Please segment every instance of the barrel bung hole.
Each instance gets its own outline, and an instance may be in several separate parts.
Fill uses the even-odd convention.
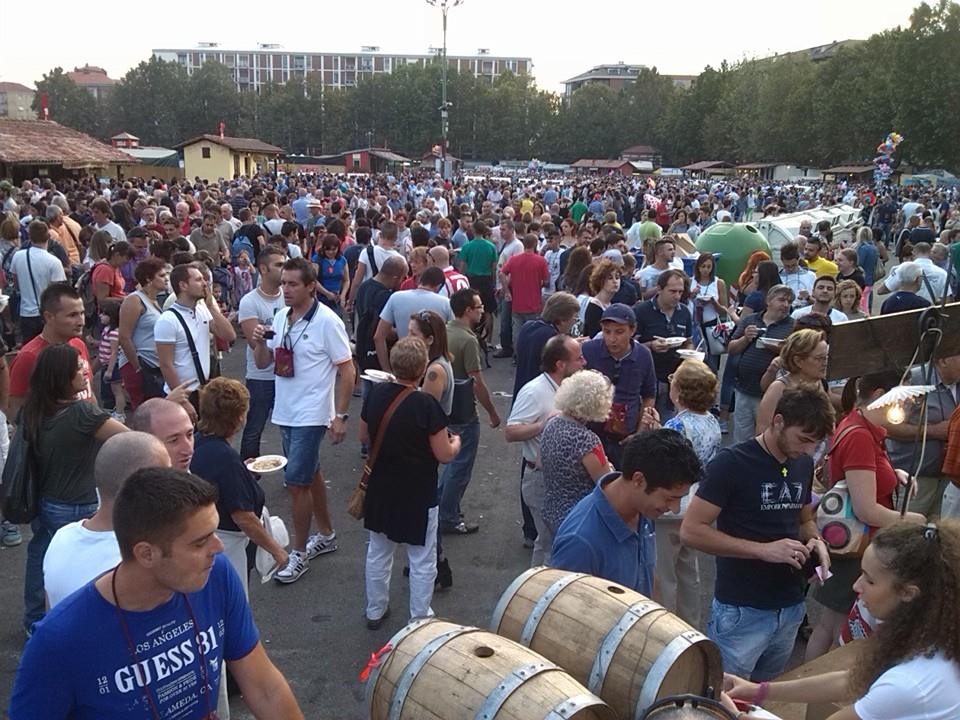
[[[477,657],[482,658],[487,658],[491,657],[496,653],[493,649],[487,646],[481,645],[474,648],[474,653]]]
[[[610,592],[614,594],[623,594],[626,592],[623,588],[616,586],[608,586],[607,589]]]

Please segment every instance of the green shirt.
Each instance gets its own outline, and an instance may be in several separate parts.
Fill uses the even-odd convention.
[[[479,372],[482,368],[479,343],[476,334],[461,320],[455,319],[448,322],[446,326],[448,349],[452,357],[451,364],[455,380],[466,380],[471,372]],[[476,405],[474,400],[474,417],[476,417]]]
[[[570,207],[570,214],[573,220],[578,224],[580,223],[583,217],[588,212],[588,206],[579,200]]]
[[[954,278],[960,278],[960,242],[950,243],[949,250],[949,256],[954,268]]]
[[[466,243],[459,251],[458,261],[465,264],[465,275],[470,276],[492,276],[494,267],[497,261],[498,255],[496,247],[492,242],[483,238],[474,238]]]
[[[639,231],[639,235],[641,242],[650,239],[660,239],[662,236],[662,231],[661,227],[651,220],[646,220],[640,224]]]

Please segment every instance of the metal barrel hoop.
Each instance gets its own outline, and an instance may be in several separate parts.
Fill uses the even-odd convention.
[[[547,569],[547,566],[538,566],[530,568],[513,580],[500,597],[494,611],[490,627],[491,632],[497,633],[508,605],[515,596],[520,587],[526,583],[529,579],[542,570]]]
[[[590,693],[582,693],[566,700],[560,703],[545,716],[544,720],[568,720],[582,710],[589,707],[598,706],[608,707],[600,698]]]
[[[532,678],[542,673],[559,669],[555,664],[547,662],[539,662],[522,665],[511,671],[487,697],[475,715],[475,720],[492,720],[498,714],[502,707],[512,694],[526,682]]]
[[[595,694],[600,694],[613,657],[619,649],[625,636],[641,618],[657,610],[665,610],[661,605],[651,600],[645,599],[629,607],[614,626],[607,632],[595,656],[588,682],[588,689]]]
[[[525,647],[529,647],[540,623],[544,615],[553,601],[560,592],[573,582],[587,576],[582,573],[572,573],[562,577],[556,581],[544,592],[535,605],[523,628],[519,642]]]
[[[372,670],[366,681],[365,694],[365,699],[368,709],[368,715],[372,715],[372,708],[373,696],[379,677],[381,670],[387,663],[392,653],[392,649],[391,652],[384,655],[379,662]],[[391,637],[387,644],[392,648],[396,648],[407,636],[420,627],[425,624],[432,621],[432,617],[423,619],[416,620],[409,623]]]
[[[634,717],[641,717],[647,708],[655,702],[658,690],[672,666],[687,649],[703,641],[709,641],[706,636],[695,630],[690,630],[682,633],[676,637],[667,645],[654,662],[646,676],[638,698]]]

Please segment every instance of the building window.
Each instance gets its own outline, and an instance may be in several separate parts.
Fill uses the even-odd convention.
[[[201,147],[201,154],[203,159],[211,159],[211,148],[207,146]]]
[[[185,53],[179,53],[177,57],[178,64],[185,65],[187,64],[187,54]]]

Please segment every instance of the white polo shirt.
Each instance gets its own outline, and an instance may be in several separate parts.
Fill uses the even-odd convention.
[[[272,421],[276,425],[293,427],[330,426],[335,416],[335,400],[334,391],[337,375],[337,365],[351,361],[352,355],[348,336],[343,323],[337,315],[323,304],[317,303],[316,311],[308,323],[306,314],[289,327],[288,345],[293,347],[294,377],[275,376],[275,399]],[[288,331],[289,308],[277,313],[273,322],[274,337],[267,344],[271,351],[281,346]]]
[[[542,373],[535,378],[526,383],[518,393],[509,417],[507,421],[507,425],[527,424],[539,421],[545,421],[555,409],[555,396],[558,386],[546,373]],[[540,446],[540,434],[522,442],[522,453],[524,460],[534,463],[539,460]]]
[[[157,345],[166,344],[174,344],[174,366],[181,383],[194,380],[188,388],[192,392],[200,387],[195,366],[184,329],[172,310],[178,311],[192,335],[205,378],[209,379],[211,352],[210,323],[212,319],[212,314],[203,301],[198,301],[195,310],[175,302],[157,318],[154,328],[154,337]],[[164,389],[168,394],[172,389],[165,382]]]

